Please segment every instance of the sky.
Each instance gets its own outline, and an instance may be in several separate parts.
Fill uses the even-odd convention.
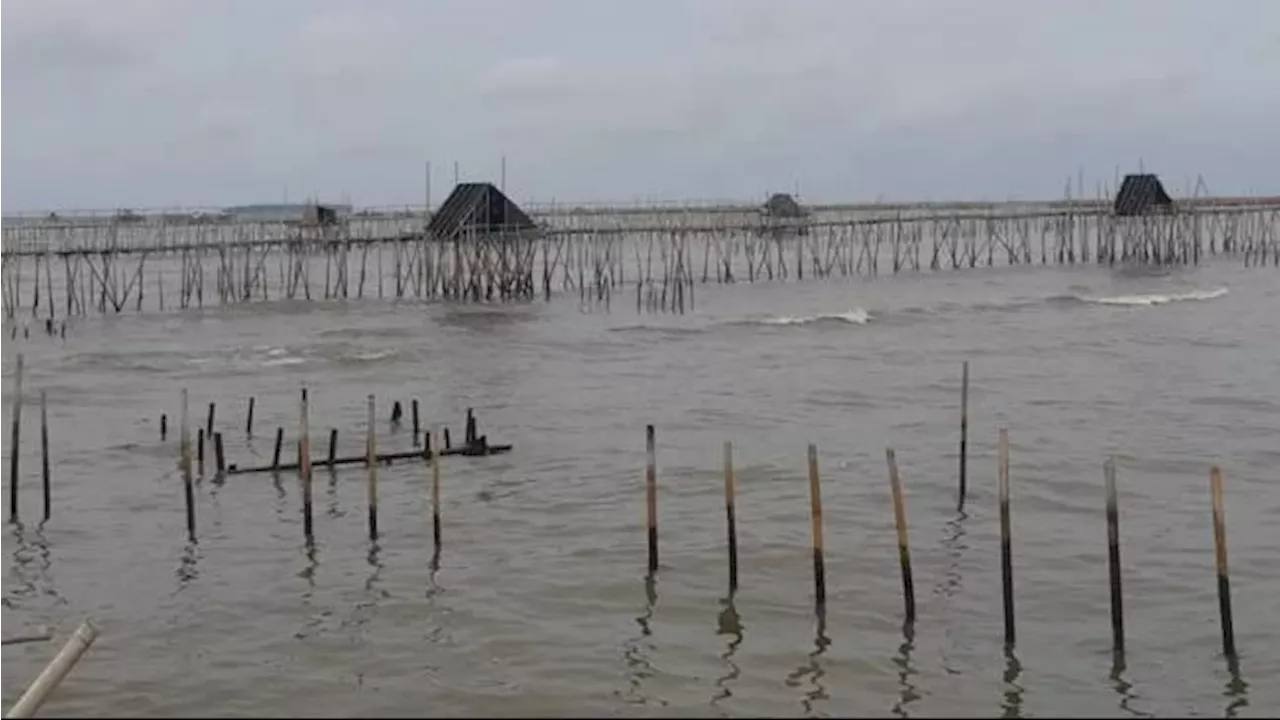
[[[1176,198],[1201,176],[1213,194],[1280,193],[1280,2],[1257,0],[910,1],[789,0],[3,0],[1,49],[3,210],[194,207],[315,198],[370,207],[424,203],[430,162],[432,201],[438,205],[453,185],[455,162],[460,180],[502,183],[517,202],[754,200],[776,191],[796,192],[806,201],[1043,199],[1062,196],[1067,179],[1083,176],[1087,195],[1124,172],[1158,172]]]

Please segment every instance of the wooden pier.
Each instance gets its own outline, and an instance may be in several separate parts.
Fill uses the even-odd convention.
[[[1033,203],[942,203],[812,206],[799,218],[766,217],[756,205],[629,208],[544,208],[528,213],[527,222],[461,222],[438,228],[448,204],[435,211],[362,212],[322,223],[244,221],[206,216],[145,216],[7,221],[3,231],[3,306],[6,319],[44,321],[95,314],[172,310],[283,300],[356,300],[372,298],[417,301],[498,302],[568,294],[590,303],[634,302],[638,310],[684,312],[692,307],[697,284],[865,277],[892,273],[1019,265],[1194,265],[1209,257],[1226,256],[1250,266],[1280,266],[1280,197],[1184,199],[1158,213],[1123,214],[1108,200],[1067,200]]]

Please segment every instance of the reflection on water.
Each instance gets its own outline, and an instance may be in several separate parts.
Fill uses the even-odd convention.
[[[715,705],[721,701],[732,696],[729,684],[740,676],[740,668],[732,659],[743,640],[743,627],[732,597],[721,599],[723,607],[717,617],[717,635],[729,635],[730,639],[724,653],[720,655],[726,666],[727,670],[726,674],[716,679],[715,684],[718,691],[712,698],[711,704]]]
[[[1134,708],[1132,702],[1140,698],[1133,691],[1133,685],[1124,678],[1126,667],[1124,650],[1113,649],[1113,663],[1110,675],[1113,689],[1121,697],[1120,708],[1129,714],[1138,717],[1151,717],[1151,714]]]
[[[198,563],[200,555],[197,541],[191,541],[184,546],[179,565],[175,573],[178,579],[178,586],[174,594],[181,592],[199,577]]]
[[[10,567],[14,578],[6,581],[4,591],[5,608],[20,604],[25,600],[49,599],[59,605],[67,603],[55,585],[52,572],[53,558],[51,547],[42,530],[43,524],[29,532],[20,521],[12,519],[10,529],[14,539]]]
[[[623,697],[630,704],[647,704],[652,700],[643,693],[643,682],[654,675],[654,669],[649,654],[655,650],[655,645],[647,639],[652,636],[651,622],[657,601],[656,578],[651,574],[647,574],[644,582],[646,601],[644,611],[634,620],[640,628],[640,635],[629,638],[624,645],[624,660],[628,668],[628,679],[629,687]],[[662,699],[652,699],[661,705],[667,705]]]
[[[891,710],[894,715],[905,718],[909,716],[906,706],[922,697],[911,678],[917,674],[917,670],[913,667],[911,654],[914,649],[914,641],[915,635],[913,623],[908,622],[903,625],[903,642],[898,648],[898,654],[891,659],[898,668],[899,696]]]
[[[1226,685],[1224,695],[1229,701],[1224,713],[1226,717],[1231,718],[1236,717],[1240,709],[1247,707],[1249,703],[1247,693],[1249,685],[1243,678],[1240,672],[1238,657],[1228,657],[1228,670],[1230,678]]]
[[[1011,647],[1006,647],[1005,652],[1006,666],[1003,676],[1005,688],[1001,705],[1003,718],[1019,718],[1022,714],[1022,709],[1024,688],[1018,682],[1023,670],[1022,665]]]
[[[824,685],[820,682],[826,673],[824,667],[818,661],[830,644],[830,638],[826,636],[826,608],[820,605],[816,614],[815,650],[807,655],[807,662],[788,675],[785,682],[789,687],[799,687],[802,680],[807,678],[812,688],[804,694],[801,704],[807,716],[818,715],[813,706],[820,700],[827,700],[829,696]]]
[[[963,523],[969,516],[961,509],[954,518],[945,523],[941,544],[948,560],[943,578],[935,588],[934,594],[943,598],[941,611],[944,617],[951,617],[950,608],[951,602],[959,597],[964,589],[963,578],[960,564],[969,544],[965,541],[966,531]],[[942,659],[944,670],[950,674],[960,674],[960,668],[955,665],[951,655],[955,642],[955,629],[951,623],[946,623],[945,634],[948,641],[942,648]]]

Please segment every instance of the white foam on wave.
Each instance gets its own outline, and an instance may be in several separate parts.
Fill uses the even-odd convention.
[[[855,308],[842,313],[823,314],[804,316],[781,316],[764,318],[757,321],[761,324],[772,325],[803,325],[826,321],[837,321],[851,324],[864,325],[871,321],[871,316],[864,308]]]
[[[1182,293],[1162,294],[1157,293],[1149,294],[1113,296],[1109,297],[1081,297],[1083,301],[1096,304],[1120,306],[1153,306],[1176,302],[1197,301],[1210,300],[1227,295],[1229,290],[1225,287],[1212,290],[1196,290]]]
[[[305,358],[299,357],[291,356],[289,357],[278,357],[273,359],[262,361],[261,366],[283,366],[300,364],[306,362]]]
[[[380,351],[376,351],[361,353],[354,355],[352,359],[359,361],[374,361],[391,356],[395,352],[391,350],[384,350]]]

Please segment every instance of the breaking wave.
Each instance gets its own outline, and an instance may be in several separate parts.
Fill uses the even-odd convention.
[[[855,308],[845,312],[802,316],[774,316],[745,321],[750,324],[775,325],[779,326],[792,325],[804,325],[820,323],[840,323],[864,325],[872,320],[872,316],[865,309]]]
[[[1102,297],[1076,296],[1078,300],[1089,303],[1118,306],[1153,306],[1176,302],[1197,301],[1210,300],[1228,295],[1228,289],[1223,287],[1213,290],[1194,290],[1189,292],[1164,294],[1160,293],[1125,295]]]

